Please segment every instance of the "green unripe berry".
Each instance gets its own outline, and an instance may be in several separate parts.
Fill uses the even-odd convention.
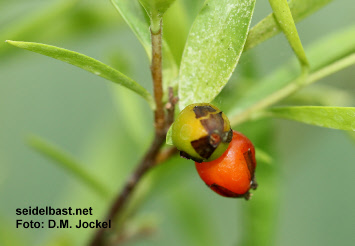
[[[181,156],[199,162],[206,162],[214,160],[220,157],[226,150],[232,139],[233,133],[231,129],[229,120],[225,114],[215,106],[208,103],[196,103],[188,106],[180,112],[172,127],[172,141],[179,151]]]

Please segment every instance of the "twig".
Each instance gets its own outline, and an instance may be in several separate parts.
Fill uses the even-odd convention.
[[[171,147],[161,150],[159,154],[157,155],[156,160],[156,165],[157,165],[167,160],[179,152],[175,147]]]
[[[177,103],[179,99],[177,99],[179,98],[174,96],[174,92],[172,87],[167,88],[169,89],[168,94],[169,92],[169,101],[166,105],[165,107],[167,111],[166,127],[167,127],[166,131],[168,131],[169,127],[170,127],[174,120],[175,106]]]
[[[124,207],[127,203],[132,195],[133,192],[138,183],[145,174],[158,162],[164,161],[172,155],[175,150],[170,149],[167,152],[163,151],[160,152],[161,147],[165,141],[167,131],[174,119],[174,111],[177,100],[173,94],[173,90],[169,87],[169,101],[167,105],[167,115],[165,115],[162,99],[163,95],[162,80],[162,53],[161,49],[162,39],[161,22],[160,25],[160,29],[158,33],[151,32],[152,44],[152,61],[151,70],[154,88],[154,95],[156,104],[155,119],[155,136],[151,146],[146,154],[131,176],[126,182],[123,188],[107,214],[106,221],[113,220],[120,215]],[[96,233],[90,245],[93,246],[101,246],[106,245],[106,235],[109,231],[101,227]]]
[[[151,70],[153,82],[154,92],[154,96],[156,105],[155,116],[155,125],[156,131],[163,132],[165,125],[165,117],[162,99],[163,98],[162,75],[162,30],[161,25],[162,27],[162,22],[160,22],[160,28],[158,32],[154,34],[151,30],[152,50],[152,57]]]
[[[155,135],[154,140],[150,148],[145,156],[141,162],[131,176],[126,182],[125,186],[119,194],[117,198],[114,202],[106,218],[106,221],[113,220],[118,215],[119,215],[125,205],[131,196],[137,184],[145,173],[155,164],[155,160],[160,148],[165,140],[165,135]],[[97,231],[94,239],[90,245],[93,246],[98,246],[105,245],[104,239],[106,230],[102,228]]]

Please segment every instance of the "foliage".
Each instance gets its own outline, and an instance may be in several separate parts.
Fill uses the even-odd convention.
[[[301,67],[301,73],[297,68],[297,61],[293,59],[264,78],[254,79],[253,84],[247,87],[240,98],[230,95],[233,102],[226,111],[234,128],[238,126],[243,127],[247,122],[254,131],[257,159],[260,166],[257,174],[263,187],[262,191],[257,191],[252,205],[244,205],[246,227],[241,241],[242,245],[273,245],[275,226],[274,218],[279,201],[279,168],[275,163],[273,143],[274,139],[274,128],[271,119],[282,118],[317,126],[348,131],[355,131],[355,107],[335,107],[331,105],[301,105],[289,106],[286,101],[297,93],[302,93],[302,89],[328,76],[355,64],[355,27],[351,26],[340,30],[303,48],[295,23],[309,16],[332,0],[292,0],[288,3],[284,0],[269,0],[273,12],[250,29],[256,0],[207,0],[196,14],[186,40],[179,40],[184,48],[179,62],[179,51],[171,50],[168,36],[163,36],[163,77],[164,101],[168,99],[168,88],[172,87],[179,98],[179,107],[177,113],[191,103],[204,102],[213,102],[225,87],[237,81],[231,79],[241,57],[248,51],[280,32],[284,34]],[[199,3],[185,0],[184,5],[172,0],[145,1],[111,0],[114,7],[119,13],[142,45],[150,61],[152,58],[150,29],[154,32],[159,31],[160,24],[178,3],[181,11],[176,16],[182,29],[188,29],[187,13],[186,9]],[[8,44],[53,58],[75,66],[127,88],[145,99],[152,112],[156,106],[153,97],[149,91],[119,68],[115,68],[83,54],[54,46],[32,42],[7,40]],[[29,142],[33,148],[65,170],[106,201],[112,197],[111,192],[95,173],[88,172],[83,165],[67,154],[38,137],[32,137]],[[6,31],[3,39],[32,39],[32,33],[40,32],[47,23],[74,6],[77,2],[65,1],[65,3],[55,4],[48,9],[38,18],[30,18],[15,23],[16,28]],[[134,221],[131,217],[147,195],[157,189],[159,181],[164,179],[167,169],[163,171],[157,171],[150,176],[153,182],[145,184],[143,188],[138,187],[137,196],[127,209],[125,220]],[[201,210],[190,201],[185,199],[181,187],[177,187],[172,192],[180,198],[179,216],[193,216]],[[200,219],[195,223],[201,230],[207,232],[205,243],[220,241]],[[135,136],[135,146],[140,150],[145,147],[139,139],[145,129],[140,129],[127,135]],[[316,95],[303,93],[306,102],[317,101]],[[133,121],[140,119],[140,115],[133,114],[124,118]],[[132,109],[138,114],[144,110],[132,102]],[[138,122],[126,123],[126,129],[137,128]],[[171,145],[171,127],[166,136],[166,144]],[[122,93],[118,93],[120,102],[130,103]],[[330,89],[323,96],[329,99],[336,90]],[[199,236],[190,235],[193,244],[199,241]],[[12,50],[4,45],[0,48],[0,52]],[[119,112],[128,115],[130,110],[125,109]],[[254,230],[260,237],[253,237]],[[119,225],[124,226],[124,222],[120,221]],[[258,122],[263,122],[261,127]]]
[[[180,110],[184,109],[188,104],[203,102],[211,102],[218,94],[227,82],[236,66],[242,51],[246,38],[254,8],[255,2],[254,0],[227,1],[207,1],[197,17],[190,31],[181,62],[179,77],[179,102]]]

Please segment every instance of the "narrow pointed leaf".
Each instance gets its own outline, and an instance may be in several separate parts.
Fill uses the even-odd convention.
[[[248,35],[244,50],[248,50],[281,32],[281,28],[277,23],[275,19],[273,14],[270,14],[251,29]],[[289,0],[289,5],[293,18],[296,23],[307,17],[329,3],[334,0]]]
[[[111,1],[120,14],[129,26],[143,46],[147,54],[149,59],[151,60],[151,39],[150,34],[149,23],[149,19],[145,12],[143,8],[140,4],[138,0],[111,0]],[[175,61],[173,56],[167,43],[163,39],[163,45],[162,50],[164,59],[163,60],[163,84],[165,91],[170,86],[176,86],[176,79],[178,72],[178,68]]]
[[[7,40],[6,42],[14,46],[24,49],[47,56],[73,65],[83,69],[96,75],[121,85],[135,92],[145,98],[153,109],[155,107],[153,99],[150,93],[144,88],[135,81],[109,66],[99,61],[85,55],[72,51],[57,47],[44,44],[28,42],[24,42],[14,41]]]
[[[319,72],[327,67],[332,67],[337,64],[343,67],[336,70],[327,70],[335,72],[340,70],[353,64],[352,60],[347,57],[355,52],[355,32],[355,26],[352,27],[316,41],[306,49],[311,66],[311,75]],[[269,97],[273,94],[292,83],[297,76],[296,62],[292,62],[287,64],[258,83],[254,87],[247,91],[241,99],[237,100],[234,107],[228,115],[231,116],[240,117],[238,115],[252,107],[264,98]],[[346,61],[347,63],[343,65],[342,60]],[[317,80],[313,80],[311,84]]]
[[[283,83],[279,84],[272,84],[272,86],[278,86],[283,85],[283,87],[278,89],[274,87],[269,92],[268,90],[269,94],[262,98],[259,101],[255,101],[255,98],[251,100],[247,99],[242,100],[243,105],[240,105],[241,107],[235,109],[234,114],[232,112],[230,119],[231,125],[236,125],[248,120],[258,117],[263,115],[258,115],[258,111],[259,111],[272,105],[291,95],[301,89],[323,78],[339,71],[355,64],[355,53],[354,53],[323,68],[308,75],[305,79],[303,75],[302,75],[288,83],[287,82],[277,81]],[[265,93],[259,90],[262,88],[258,86],[258,90],[252,91],[254,93],[260,91],[254,95],[259,97]]]
[[[166,144],[169,145],[173,145],[172,136],[172,126],[174,125],[171,125],[167,133],[166,138]]]
[[[108,198],[109,193],[107,188],[93,175],[86,170],[83,165],[79,163],[70,156],[55,146],[40,138],[36,136],[31,136],[28,140],[29,145],[34,149],[44,156],[48,158],[53,161],[60,167],[72,174],[76,178],[82,182],[86,185],[96,193],[103,198]]]
[[[302,67],[305,69],[309,67],[309,64],[305,53],[300,39],[293,19],[291,11],[288,5],[287,0],[269,0],[271,7],[272,7],[274,16],[279,26],[285,35],[298,59]]]
[[[303,106],[301,107],[291,107],[273,108],[266,111],[267,115],[272,117],[283,118],[317,126],[336,129],[346,130],[351,131],[355,131],[355,107],[333,107],[311,106]]]
[[[179,105],[181,110],[191,103],[204,102],[209,102],[213,100],[227,83],[235,68],[243,50],[254,8],[255,0],[208,0],[203,7],[196,19],[189,34],[187,43],[183,54],[179,77]]]

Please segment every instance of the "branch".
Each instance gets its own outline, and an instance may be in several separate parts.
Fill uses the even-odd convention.
[[[152,51],[152,57],[151,72],[153,81],[154,93],[154,97],[156,105],[155,116],[155,125],[156,131],[163,132],[165,125],[165,116],[162,99],[163,97],[162,74],[162,22],[160,22],[160,27],[159,31],[155,34],[151,29]]]
[[[154,166],[156,161],[156,157],[159,152],[160,148],[165,141],[165,134],[160,135],[156,134],[153,142],[150,148],[141,162],[133,173],[130,177],[126,182],[125,185],[114,202],[106,218],[106,221],[113,221],[121,212],[124,206],[128,201],[132,194],[137,184],[141,179],[146,172],[153,166]],[[105,228],[100,228],[97,232],[93,240],[90,245],[93,246],[100,246],[105,245],[104,238],[106,238],[105,235],[108,230],[105,230]]]
[[[180,152],[174,147],[170,147],[165,149],[164,149],[160,151],[161,152],[157,155],[156,160],[156,165],[157,165],[164,162],[169,159],[176,154]]]
[[[126,182],[123,188],[114,202],[106,217],[106,221],[112,221],[120,215],[124,207],[128,202],[132,195],[138,183],[145,174],[157,163],[165,160],[174,154],[176,150],[172,149],[161,151],[160,150],[165,141],[167,132],[174,119],[175,103],[176,105],[178,99],[174,96],[173,89],[169,87],[169,101],[166,106],[167,114],[165,115],[162,99],[163,95],[162,78],[162,38],[161,21],[160,23],[160,29],[156,34],[151,31],[152,45],[152,60],[151,71],[153,80],[155,103],[156,101],[155,120],[155,136],[151,146],[146,154],[131,176]],[[104,228],[100,228],[95,235],[90,245],[93,246],[101,246],[106,245],[108,231]]]

